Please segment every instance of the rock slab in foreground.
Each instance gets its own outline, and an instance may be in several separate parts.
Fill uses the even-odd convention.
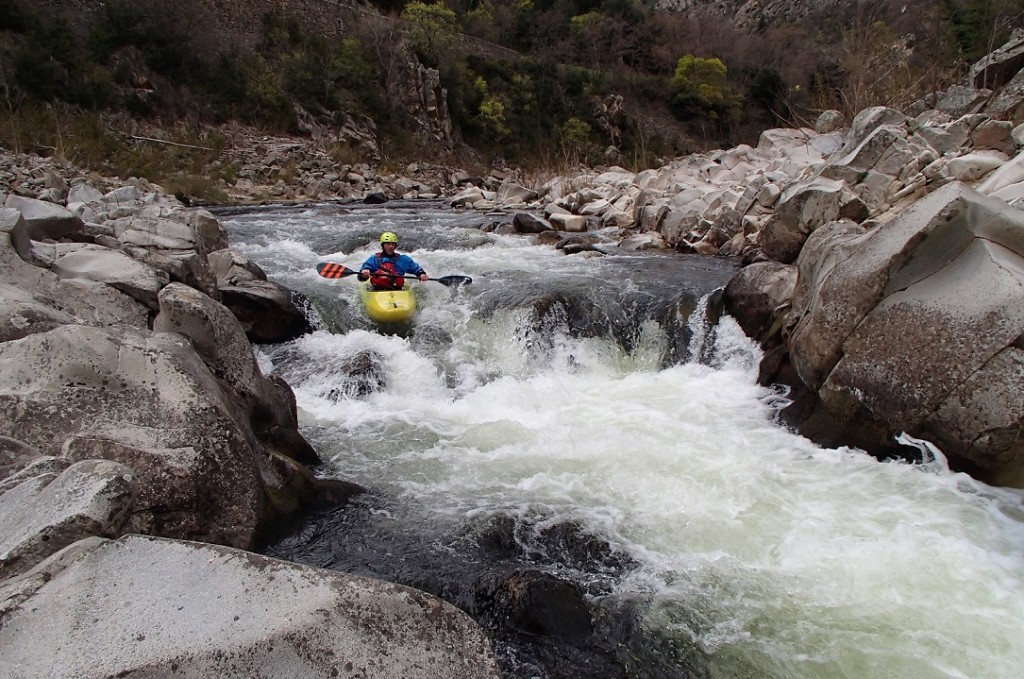
[[[289,563],[225,547],[130,535],[114,541],[93,538],[77,543],[0,589],[0,675],[9,679],[131,677],[173,676],[180,679],[360,677],[366,679],[429,677],[439,679],[496,679],[500,677],[489,643],[478,626],[457,608],[423,592],[379,581]]]

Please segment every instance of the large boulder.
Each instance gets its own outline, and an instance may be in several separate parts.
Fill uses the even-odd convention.
[[[1024,213],[955,182],[928,195],[891,221],[863,233],[841,228],[817,233],[806,244],[798,262],[801,278],[792,309],[799,319],[788,340],[789,351],[802,382],[817,392],[824,413],[842,428],[848,440],[882,449],[901,431],[937,443],[954,466],[995,484],[1024,486],[1024,443],[1018,434],[1024,422],[1024,351],[1019,344],[1024,332]]]
[[[5,201],[5,208],[19,210],[26,224],[28,236],[33,240],[58,240],[62,239],[83,240],[84,223],[81,219],[63,207],[50,202],[32,199],[10,194]]]
[[[798,275],[797,266],[771,261],[754,263],[742,269],[730,280],[725,289],[723,299],[726,311],[736,320],[747,335],[764,345],[781,330],[781,320],[794,294]]]
[[[61,280],[76,279],[88,280],[104,283],[142,303],[154,311],[158,309],[157,297],[160,290],[169,283],[169,277],[167,273],[149,266],[130,257],[122,251],[109,248],[98,245],[82,244],[58,256],[51,269]]]
[[[290,341],[312,331],[312,324],[303,309],[309,308],[307,301],[300,295],[282,285],[268,280],[264,271],[254,262],[242,253],[225,248],[210,254],[208,258],[212,271],[216,275],[221,301],[241,323],[248,339],[255,343],[278,343]]]
[[[183,221],[158,217],[146,217],[133,215],[111,220],[107,223],[124,252],[153,268],[164,271],[169,275],[171,280],[181,282],[196,288],[213,297],[217,296],[216,279],[208,261],[207,239],[217,245],[223,244],[216,236],[208,233],[205,238],[197,230],[197,226],[209,232],[210,228],[208,221],[187,218]]]
[[[19,287],[0,282],[0,343],[21,338],[34,333],[49,331],[61,325],[71,324],[75,323],[75,318],[65,311],[53,307],[47,298],[36,296]]]
[[[370,679],[429,677],[436,679],[500,679],[491,646],[480,627],[456,607],[420,591],[375,580],[298,565],[224,547],[129,535],[115,541],[92,538],[74,544],[0,590],[0,674],[8,679],[32,679],[45,676],[96,679],[111,677],[175,677],[181,679],[321,678],[340,677]]]
[[[241,325],[229,309],[196,290],[182,284],[172,283],[160,292],[160,312],[154,320],[154,331],[175,332],[186,336],[212,373],[236,395],[255,434],[262,443],[295,460],[309,464],[320,463],[319,457],[298,432],[297,406],[291,388],[281,380],[266,378],[262,373]]]
[[[1003,87],[1021,71],[1024,70],[1024,33],[1018,31],[1008,42],[981,59],[971,67],[969,76],[970,84],[979,89],[997,89]]]
[[[279,343],[293,340],[312,331],[313,327],[303,308],[309,308],[307,300],[301,295],[276,282],[251,280],[235,285],[225,285],[219,289],[221,302],[227,306],[242,325],[249,340],[254,343]]]
[[[138,477],[140,492],[127,530],[250,547],[276,519],[263,477],[273,472],[235,395],[224,389],[186,339],[179,335],[70,325],[0,344],[0,420],[7,435],[38,449],[41,453],[76,460],[103,458],[119,461],[131,468]]]

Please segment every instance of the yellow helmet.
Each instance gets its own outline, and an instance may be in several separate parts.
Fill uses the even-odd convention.
[[[381,244],[388,243],[398,243],[398,239],[397,235],[391,232],[385,232],[381,234],[380,239],[379,238]]]

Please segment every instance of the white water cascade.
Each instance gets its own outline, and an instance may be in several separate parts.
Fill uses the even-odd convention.
[[[555,288],[596,278],[609,283],[610,295],[642,284],[605,261],[570,257],[517,236],[492,236],[451,224],[455,216],[422,211],[333,215],[310,210],[225,217],[233,244],[285,285],[354,311],[357,299],[349,282],[318,280],[312,266],[325,258],[357,265],[372,251],[372,237],[387,223],[432,275],[468,274],[475,280],[465,291],[423,284],[420,316],[411,334],[391,335],[360,324],[341,332],[319,330],[284,347],[267,347],[259,353],[264,370],[280,372],[296,391],[304,432],[337,475],[398,498],[407,526],[440,542],[466,524],[493,515],[525,517],[536,523],[574,521],[637,563],[602,596],[606,605],[620,599],[639,607],[645,628],[671,648],[698,650],[711,677],[847,679],[1017,679],[1024,670],[1024,493],[987,486],[950,470],[933,454],[926,464],[882,463],[855,449],[822,449],[774,422],[781,395],[755,383],[759,351],[727,316],[708,334],[696,331],[689,347],[707,360],[666,365],[666,329],[650,319],[639,321],[629,350],[609,337],[573,335],[551,314],[541,335],[518,306],[486,303],[525,279]],[[345,359],[361,355],[378,357],[384,388],[366,395],[346,391]]]

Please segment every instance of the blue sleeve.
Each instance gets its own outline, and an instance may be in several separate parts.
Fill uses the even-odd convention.
[[[421,275],[424,272],[422,267],[407,255],[402,254],[399,258],[398,263],[399,267],[403,273],[408,273],[417,276]]]
[[[379,267],[379,262],[377,254],[374,254],[365,261],[360,268],[359,270],[368,269],[372,272],[377,270]]]

